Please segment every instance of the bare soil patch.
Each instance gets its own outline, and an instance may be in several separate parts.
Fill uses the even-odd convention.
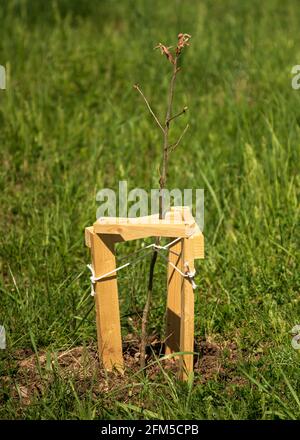
[[[116,390],[119,397],[123,390],[135,380],[138,381],[139,374],[141,374],[139,364],[139,341],[128,334],[124,341],[123,347],[125,366],[124,376],[115,371],[109,373],[100,367],[96,345],[74,347],[68,350],[52,353],[42,350],[37,355],[30,349],[17,350],[8,364],[10,374],[0,376],[1,389],[0,400],[11,398],[19,399],[23,405],[29,405],[34,397],[38,397],[58,378],[65,380],[72,379],[76,385],[76,391],[82,394],[92,389],[93,394],[97,395]],[[195,341],[195,353],[194,360],[195,382],[204,384],[210,380],[226,382],[230,385],[243,386],[248,382],[237,373],[236,367],[241,355],[234,342],[216,343],[202,339]],[[158,362],[164,355],[164,346],[156,337],[152,337],[147,348],[147,375],[150,380],[166,380],[163,371],[175,377],[177,372],[177,359],[164,359]],[[13,360],[13,369],[10,365]]]

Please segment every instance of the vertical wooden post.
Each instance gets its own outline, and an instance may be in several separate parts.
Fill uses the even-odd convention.
[[[95,291],[96,320],[97,328],[97,333],[99,356],[105,369],[110,370],[114,367],[122,371],[123,367],[122,345],[118,293],[116,274],[114,274],[96,282]],[[91,245],[92,261],[96,278],[116,268],[114,245],[113,235],[91,233]]]
[[[183,287],[181,293],[181,319],[180,342],[180,352],[194,352],[194,293],[191,282],[188,278],[184,278]],[[193,354],[185,354],[180,356],[180,378],[183,380],[187,380],[188,376],[193,372]],[[194,271],[194,264],[193,243],[191,239],[185,238],[183,241],[183,263],[188,262],[190,271]]]
[[[167,311],[166,334],[166,346],[165,353],[169,354],[180,351],[180,329],[181,307],[181,292],[183,285],[183,277],[168,263],[167,297]],[[183,255],[182,250],[182,239],[170,247],[168,260],[176,266],[179,270],[183,271],[182,258]]]

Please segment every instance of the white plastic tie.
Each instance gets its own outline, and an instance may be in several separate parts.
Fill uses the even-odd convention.
[[[193,290],[195,290],[197,287],[196,282],[195,284],[194,278],[196,274],[196,270],[190,271],[189,268],[188,263],[185,263],[185,265],[188,269],[188,271],[186,273],[186,277],[188,277],[192,285]]]
[[[95,276],[95,272],[93,266],[90,264],[87,265],[88,269],[91,271],[92,275],[90,276],[91,284],[91,296],[95,296],[95,289],[94,287],[96,282],[111,275],[120,270],[130,265],[131,263],[129,262],[113,270],[98,277]]]
[[[149,248],[154,247],[155,249],[162,250],[168,250],[168,248],[177,242],[181,240],[181,237],[177,238],[172,241],[171,242],[164,246],[157,245],[154,243],[147,246],[144,248]]]
[[[194,291],[198,287],[195,282],[194,279],[194,278],[196,274],[196,270],[190,271],[189,268],[188,262],[184,263],[184,266],[187,267],[188,270],[185,272],[183,272],[176,266],[171,262],[163,255],[162,255],[168,262],[182,277],[187,278],[189,279],[192,285]]]
[[[193,290],[194,290],[198,287],[195,282],[194,279],[194,278],[196,274],[196,270],[190,271],[189,268],[188,262],[185,262],[184,265],[188,270],[185,272],[183,272],[174,265],[173,263],[169,262],[170,266],[171,264],[174,269],[175,269],[184,277],[189,279],[192,285]]]

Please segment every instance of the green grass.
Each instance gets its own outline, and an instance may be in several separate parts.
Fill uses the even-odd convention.
[[[16,355],[20,349],[54,352],[92,343],[96,337],[88,274],[85,266],[90,258],[83,239],[84,227],[94,222],[96,208],[95,193],[103,187],[117,188],[118,180],[128,180],[130,187],[156,188],[161,144],[160,134],[132,85],[139,82],[158,114],[164,113],[169,72],[166,60],[152,49],[157,42],[172,43],[179,31],[192,34],[192,44],[183,56],[183,70],[178,79],[175,107],[180,110],[186,103],[189,107],[188,120],[191,128],[170,163],[169,188],[205,188],[205,221],[206,259],[197,264],[196,336],[223,346],[234,343],[238,351],[237,361],[231,364],[229,376],[242,378],[242,385],[217,373],[204,382],[197,373],[194,384],[182,384],[164,371],[155,378],[133,375],[125,390],[121,386],[94,395],[96,376],[87,383],[83,393],[77,380],[64,378],[55,370],[50,384],[37,393],[30,405],[23,405],[10,388],[0,387],[0,418],[160,418],[249,419],[300,418],[299,355],[291,348],[289,330],[300,321],[299,230],[300,93],[291,88],[291,67],[300,62],[299,31],[300,19],[298,1],[212,1],[76,1],[0,0],[0,63],[7,67],[8,89],[0,94],[0,153],[1,245],[0,324],[5,324],[8,348],[0,352],[0,374],[17,382]],[[119,274],[123,334],[139,332],[140,320],[128,320],[128,314],[142,309],[144,303],[148,263],[143,263]],[[165,303],[165,266],[162,261],[158,264],[150,329],[163,337],[163,319]],[[131,252],[140,245],[132,243],[119,252]],[[186,123],[183,119],[173,132],[175,138]],[[221,365],[227,369],[225,354]]]

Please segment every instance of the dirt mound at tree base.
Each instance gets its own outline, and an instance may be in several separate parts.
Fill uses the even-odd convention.
[[[75,347],[64,351],[52,352],[44,350],[36,354],[30,349],[25,349],[15,352],[7,362],[7,366],[11,374],[0,377],[1,389],[0,402],[9,398],[20,399],[23,405],[30,405],[34,398],[42,395],[49,387],[54,386],[57,380],[70,381],[76,386],[76,392],[82,395],[89,390],[95,396],[115,390],[120,395],[124,389],[128,394],[128,389],[133,382],[138,382],[143,373],[140,369],[139,341],[129,335],[124,340],[123,347],[125,370],[123,375],[116,371],[106,372],[99,364],[97,349],[95,345]],[[236,366],[239,358],[239,354],[235,343],[231,342],[218,343],[205,340],[196,340],[195,345],[194,367],[195,383],[205,383],[210,380],[224,381],[230,384],[241,386],[248,381],[238,375]],[[146,375],[149,380],[158,381],[166,381],[168,377],[176,380],[178,369],[178,361],[174,358],[164,358],[164,344],[153,336],[147,348],[147,362]]]

